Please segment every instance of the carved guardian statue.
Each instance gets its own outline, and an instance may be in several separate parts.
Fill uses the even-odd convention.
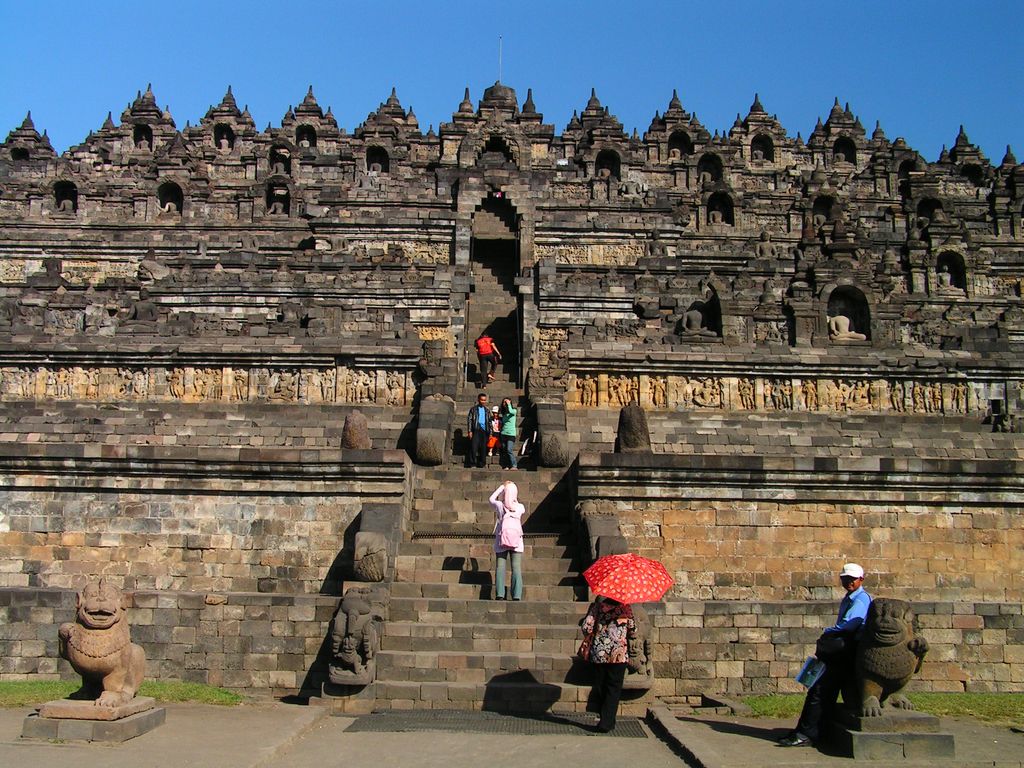
[[[343,598],[338,611],[333,621],[331,634],[332,656],[329,666],[329,678],[332,683],[340,685],[367,685],[375,680],[376,668],[376,655],[380,648],[380,637],[386,610],[384,591],[379,586],[348,589]]]
[[[102,579],[97,582],[91,582],[78,594],[76,622],[62,624],[59,630],[59,652],[82,677],[82,688],[71,697],[79,699],[93,699],[98,706],[116,707],[126,704],[134,698],[143,679],[145,666],[145,653],[141,646],[131,643],[128,624],[125,614],[127,599],[119,589]]]
[[[911,605],[905,601],[886,598],[876,598],[871,604],[865,622],[863,635],[858,646],[855,665],[855,679],[860,691],[861,717],[874,717],[882,715],[885,704],[902,709],[913,709],[913,704],[900,692],[920,668],[928,647],[927,640],[915,636],[913,627],[914,617]]]

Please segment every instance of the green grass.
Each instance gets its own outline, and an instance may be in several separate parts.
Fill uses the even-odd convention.
[[[237,705],[243,701],[243,697],[230,691],[212,686],[196,683],[160,680],[160,681],[143,681],[139,695],[152,697],[163,702],[188,702],[229,706]],[[79,684],[74,681],[0,681],[0,707],[26,707],[52,700],[64,698],[79,688]]]
[[[934,693],[920,692],[907,694],[918,711],[945,717],[964,717],[994,724],[1024,726],[1024,693]],[[788,719],[798,717],[805,697],[798,694],[743,697],[742,701],[750,706],[756,716]]]

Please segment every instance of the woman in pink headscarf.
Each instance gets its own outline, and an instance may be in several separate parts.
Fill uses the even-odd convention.
[[[494,508],[496,517],[494,532],[496,560],[495,600],[506,600],[505,578],[509,560],[511,560],[511,599],[518,602],[522,597],[522,554],[524,550],[523,533],[521,520],[526,508],[518,499],[518,488],[514,482],[506,480],[490,495],[489,502]]]

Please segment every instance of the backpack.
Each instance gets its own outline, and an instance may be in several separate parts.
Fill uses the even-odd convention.
[[[493,339],[488,336],[482,336],[476,340],[475,344],[479,355],[490,355],[493,351]]]

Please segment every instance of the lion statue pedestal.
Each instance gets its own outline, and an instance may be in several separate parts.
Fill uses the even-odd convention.
[[[863,634],[857,645],[854,675],[854,688],[860,704],[839,709],[832,730],[834,744],[857,760],[875,760],[896,761],[907,759],[925,760],[955,757],[954,735],[941,732],[938,717],[913,711],[913,704],[901,692],[919,670],[928,649],[926,640],[915,635],[913,610],[910,603],[892,598],[876,598],[871,604],[865,621]]]
[[[153,729],[165,721],[166,711],[155,707],[155,699],[135,696],[145,674],[145,653],[141,646],[131,643],[126,613],[129,602],[119,589],[102,579],[88,584],[77,596],[76,621],[62,624],[58,632],[60,656],[68,661],[82,679],[82,687],[67,699],[46,702],[24,721],[23,738],[119,742],[132,738]]]

